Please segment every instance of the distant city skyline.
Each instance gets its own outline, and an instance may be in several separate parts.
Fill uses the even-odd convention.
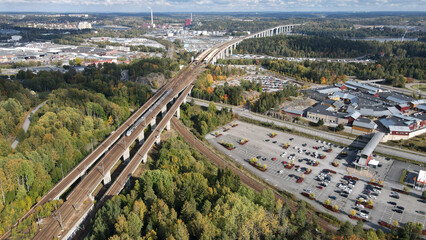
[[[147,7],[151,7],[156,12],[186,12],[190,11],[199,12],[260,12],[265,11],[284,12],[313,11],[317,12],[324,11],[330,12],[345,11],[426,11],[426,0],[141,0],[122,0],[118,1],[108,0],[0,0],[0,12],[80,12],[84,13],[91,12],[127,12],[131,13],[148,12]]]

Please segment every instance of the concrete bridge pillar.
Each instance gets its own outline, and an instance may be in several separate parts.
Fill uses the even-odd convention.
[[[170,123],[170,119],[166,124],[165,130],[166,129],[168,131],[170,131],[171,126]]]
[[[178,120],[180,117],[180,105],[177,109],[175,114]]]
[[[104,177],[103,179],[104,185],[106,185],[110,183],[111,181],[111,175],[110,171],[108,171],[104,173]]]
[[[138,138],[139,144],[142,145],[144,141],[144,130],[143,130],[139,133]]]
[[[160,135],[157,135],[155,140],[155,144],[160,145],[161,141]]]
[[[145,164],[147,163],[147,155],[145,152],[145,154],[142,158],[142,163]]]
[[[90,193],[88,196],[91,201],[94,202],[95,200],[92,194]]]
[[[187,102],[187,98],[186,96],[183,100],[183,104],[186,104]]]
[[[151,129],[154,129],[156,126],[156,120],[157,119],[153,118],[150,123],[151,127]]]
[[[123,160],[126,164],[130,158],[130,152],[128,147],[123,153],[122,158],[123,156]]]
[[[234,55],[233,54],[233,46],[231,46],[230,50],[229,48],[230,52],[230,56]]]
[[[162,111],[162,117],[164,117],[167,111],[167,105],[166,105],[162,108],[161,113]]]

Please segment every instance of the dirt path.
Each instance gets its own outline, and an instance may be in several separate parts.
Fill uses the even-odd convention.
[[[217,155],[209,149],[199,140],[194,137],[191,132],[186,129],[181,123],[180,121],[175,118],[172,118],[172,125],[177,131],[181,136],[183,136],[187,143],[191,145],[211,160],[218,166],[222,168],[226,167],[230,168],[233,172],[239,176],[242,183],[250,187],[256,191],[260,193],[266,188],[264,185],[256,181],[247,175],[237,168],[228,164],[222,159]],[[332,232],[336,232],[337,228],[328,223],[324,220],[318,217],[318,224],[324,229]],[[275,192],[274,193],[277,201],[279,198],[283,203],[287,202],[293,212],[296,210],[296,205],[294,202],[284,198],[280,195]]]
[[[30,120],[31,115],[33,114],[41,108],[45,103],[45,101],[34,108],[27,116],[22,127],[25,133],[26,133],[29,127],[31,121]],[[11,146],[14,150],[16,148],[19,142],[16,138],[12,144]]]

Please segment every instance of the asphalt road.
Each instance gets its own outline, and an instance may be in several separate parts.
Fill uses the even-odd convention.
[[[355,147],[363,147],[367,144],[364,142],[354,142],[355,140],[353,138],[332,133],[320,131],[320,130],[288,122],[283,121],[276,119],[263,115],[251,112],[248,110],[241,107],[215,103],[218,109],[220,109],[224,106],[232,108],[233,112],[241,116],[255,120],[260,121],[273,123],[278,126],[285,127],[300,132],[332,141],[341,143],[341,144],[354,146]],[[410,151],[389,146],[380,144],[375,150],[375,152],[389,155],[422,162],[426,164],[426,154],[418,152]],[[192,98],[197,105],[208,107],[209,103],[208,101]]]

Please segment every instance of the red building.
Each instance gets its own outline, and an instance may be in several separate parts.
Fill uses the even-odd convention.
[[[409,110],[410,108],[411,107],[407,104],[406,103],[402,104],[399,104],[396,106],[400,111],[404,113],[405,112]]]
[[[185,19],[185,22],[184,26],[188,26],[192,24],[192,20],[190,19]]]

